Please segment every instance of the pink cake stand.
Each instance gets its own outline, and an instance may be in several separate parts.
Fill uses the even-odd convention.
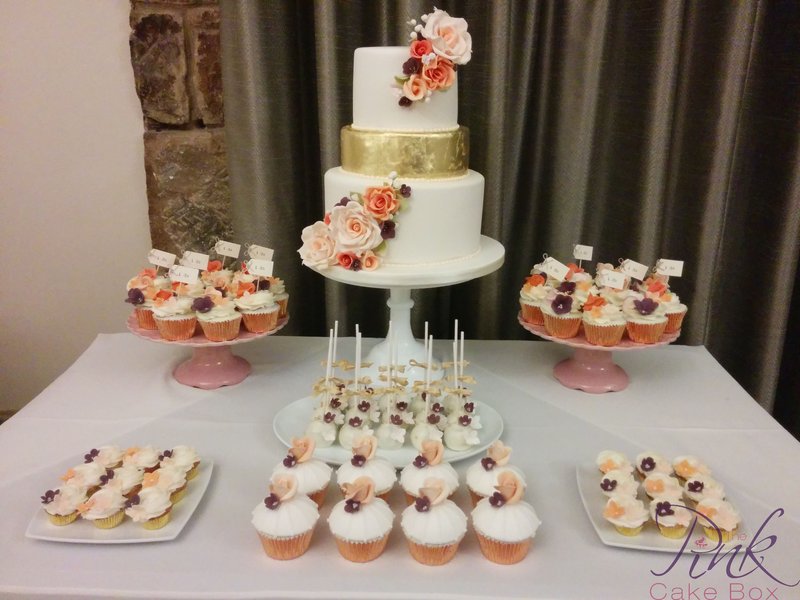
[[[235,340],[224,342],[213,342],[204,337],[201,331],[186,341],[169,341],[162,338],[157,330],[140,329],[134,313],[127,319],[127,329],[137,336],[150,341],[166,344],[193,348],[192,357],[174,368],[173,377],[181,384],[202,389],[216,389],[223,386],[234,385],[244,380],[251,373],[251,364],[245,359],[232,353],[231,346],[249,342],[274,334],[288,324],[289,316],[279,320],[276,328],[271,331],[263,333],[250,333],[243,329]]]
[[[523,320],[520,313],[518,320],[522,327],[538,337],[574,348],[574,355],[556,364],[553,370],[554,377],[566,387],[596,394],[623,390],[628,386],[629,378],[626,372],[618,365],[613,362],[613,351],[627,351],[644,350],[669,344],[679,337],[680,331],[664,335],[656,344],[640,344],[625,338],[619,345],[608,347],[593,345],[587,342],[582,329],[576,337],[567,339],[556,338],[548,334],[544,327],[531,324]]]

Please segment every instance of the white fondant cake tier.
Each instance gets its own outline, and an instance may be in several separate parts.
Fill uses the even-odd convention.
[[[353,98],[353,127],[357,129],[365,129],[391,131],[438,131],[458,128],[458,81],[449,90],[434,92],[428,102],[415,102],[409,107],[403,107],[398,104],[399,99],[398,90],[395,86],[395,76],[402,75],[402,66],[409,58],[409,46],[398,47],[368,47],[356,49],[354,57]]]
[[[470,169],[464,177],[437,180],[431,179],[416,179],[407,181],[413,190],[405,208],[396,215],[396,237],[387,241],[385,254],[381,257],[385,264],[411,265],[416,264],[424,265],[456,260],[475,254],[480,249],[484,182],[484,176]],[[324,178],[325,194],[325,210],[329,212],[336,203],[353,192],[362,193],[367,187],[386,185],[386,178],[370,177],[346,172],[340,166],[327,171]]]

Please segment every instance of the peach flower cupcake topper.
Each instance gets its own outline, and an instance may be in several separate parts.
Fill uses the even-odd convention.
[[[440,440],[427,440],[422,443],[422,450],[420,454],[426,459],[428,465],[433,466],[440,464],[444,455],[444,446]]]
[[[315,448],[315,443],[313,439],[309,437],[302,437],[298,438],[292,438],[292,446],[289,452],[293,455],[297,463],[302,463],[312,459]]]
[[[375,454],[378,446],[376,437],[372,435],[358,437],[353,443],[352,450],[354,456],[362,456],[367,461],[371,460]]]
[[[427,499],[429,506],[435,506],[445,501],[449,496],[448,491],[441,479],[435,478],[429,478],[425,480],[423,487],[420,488],[419,492],[419,496]]]
[[[352,483],[347,483],[343,485],[345,500],[360,504],[367,504],[373,500],[375,496],[375,488],[373,480],[368,477],[359,477]]]
[[[158,472],[154,471],[155,472],[145,473],[142,480],[142,487],[145,488],[151,487],[155,487],[158,483],[160,476]]]
[[[498,475],[498,484],[494,487],[503,498],[506,504],[512,504],[520,501],[524,494],[524,486],[518,476],[512,472],[506,471]]]
[[[270,483],[269,490],[271,495],[275,495],[279,501],[285,501],[290,499],[296,495],[298,485],[295,477],[291,475],[281,475],[274,478]]]
[[[509,462],[512,449],[501,442],[503,441],[498,440],[491,445],[487,451],[487,456],[493,461],[495,466],[504,466]]]

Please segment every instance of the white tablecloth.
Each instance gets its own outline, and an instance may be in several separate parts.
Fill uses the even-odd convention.
[[[272,561],[265,556],[249,521],[252,508],[263,499],[271,468],[286,452],[272,433],[272,419],[280,407],[308,394],[310,383],[320,375],[327,340],[276,336],[234,348],[253,363],[253,375],[237,386],[204,392],[174,382],[170,370],[189,354],[185,349],[147,342],[128,334],[101,335],[71,368],[0,429],[0,593],[27,598],[38,595],[219,598],[302,597],[327,598],[704,598],[769,598],[800,598],[800,587],[786,587],[769,576],[793,584],[800,576],[800,445],[748,396],[703,348],[670,347],[614,354],[632,378],[627,391],[597,396],[565,389],[552,377],[552,365],[571,351],[551,343],[528,341],[468,341],[465,351],[477,379],[476,399],[493,405],[503,416],[506,428],[503,439],[513,447],[513,461],[528,474],[529,498],[543,522],[527,560],[515,566],[498,566],[483,559],[471,530],[451,564],[436,568],[421,566],[410,557],[397,522],[385,555],[364,566],[340,559],[325,522],[334,494],[330,495],[308,554],[291,562]],[[756,527],[777,507],[787,514],[770,522],[762,536],[777,535],[775,546],[760,545],[763,568],[739,578],[756,565],[750,560],[726,573],[727,559],[709,570],[710,557],[703,557],[692,571],[692,556],[683,556],[665,576],[653,575],[668,568],[673,555],[613,548],[600,543],[583,509],[575,481],[575,465],[587,463],[602,449],[618,449],[631,455],[648,448],[669,456],[693,452],[710,464],[743,513],[749,526]],[[28,539],[24,535],[41,493],[53,485],[63,463],[77,461],[93,445],[139,442],[158,445],[189,444],[216,462],[211,484],[198,510],[180,536],[172,542],[109,546],[54,543]],[[398,514],[404,503],[399,492],[391,500]],[[470,503],[464,489],[456,499],[466,509]],[[341,341],[345,357],[353,342]]]

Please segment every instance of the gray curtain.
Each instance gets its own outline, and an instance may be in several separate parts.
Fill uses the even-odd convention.
[[[596,257],[611,261],[626,256],[651,265],[659,256],[685,260],[685,274],[672,286],[690,306],[681,342],[705,345],[764,407],[797,412],[796,379],[782,378],[786,393],[777,391],[782,362],[786,374],[800,371],[797,348],[786,348],[793,295],[800,250],[800,6],[797,2],[717,1],[465,1],[436,2],[437,6],[468,20],[474,43],[473,61],[460,71],[459,121],[471,129],[471,167],[487,177],[483,232],[506,245],[506,263],[498,273],[458,286],[415,292],[415,322],[432,321],[436,335],[445,335],[452,317],[459,317],[471,338],[525,339],[528,335],[516,324],[517,298],[522,279],[544,252],[567,259],[575,242],[594,245]],[[339,129],[351,121],[352,56],[358,46],[405,44],[408,20],[432,9],[430,3],[403,1],[221,1],[226,125],[237,238],[275,246],[277,267],[293,294],[291,333],[321,336],[335,317],[350,328],[358,321],[370,335],[381,335],[385,326],[384,292],[333,284],[300,265],[296,252],[301,228],[322,216],[324,170],[339,164]]]

